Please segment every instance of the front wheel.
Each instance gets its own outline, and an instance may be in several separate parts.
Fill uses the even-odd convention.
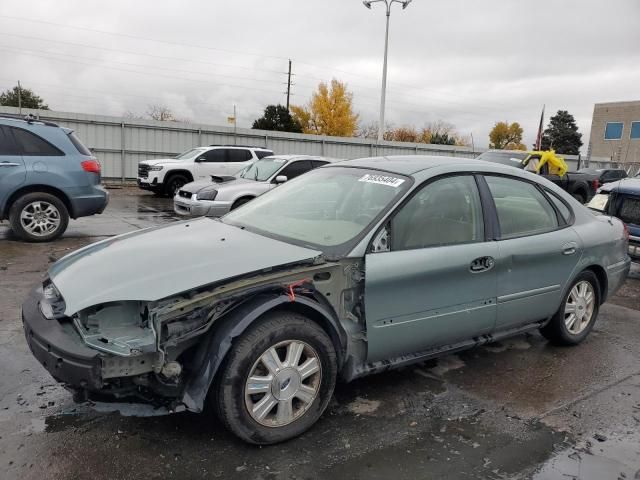
[[[560,345],[577,345],[585,339],[593,327],[599,311],[600,299],[599,283],[594,273],[590,271],[584,271],[576,278],[563,299],[563,303],[547,325],[540,329],[542,335],[553,343]]]
[[[254,326],[242,335],[229,354],[220,372],[215,401],[219,416],[228,429],[245,441],[256,444],[273,444],[287,440],[303,433],[317,421],[326,408],[333,393],[337,371],[335,350],[330,339],[324,330],[314,322],[299,314],[281,311],[268,314]]]
[[[178,191],[184,185],[190,181],[185,175],[179,174],[171,175],[165,183],[165,191],[166,195],[172,198]]]

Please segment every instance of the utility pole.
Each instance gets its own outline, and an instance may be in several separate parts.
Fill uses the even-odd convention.
[[[234,111],[233,115],[234,119],[234,145],[237,145],[237,119],[236,108],[236,104],[233,105]]]
[[[287,88],[286,107],[288,111],[290,106],[290,101],[291,81],[292,62],[289,58],[288,69],[288,77]]]
[[[22,107],[21,90],[21,85],[19,79],[18,81],[18,99],[19,115],[22,115]]]

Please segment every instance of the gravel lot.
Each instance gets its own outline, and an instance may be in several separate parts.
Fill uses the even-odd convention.
[[[552,347],[536,333],[339,386],[327,413],[310,432],[285,444],[261,448],[245,445],[226,432],[210,412],[149,418],[123,417],[116,413],[100,413],[72,402],[70,394],[54,382],[28,351],[22,332],[19,308],[29,289],[41,279],[49,264],[74,249],[109,236],[175,220],[170,201],[128,187],[111,190],[112,200],[103,215],[72,221],[64,238],[50,244],[25,244],[11,238],[5,223],[0,225],[0,465],[3,478],[38,479],[187,478],[296,479],[335,478],[368,479],[476,479],[529,478],[538,479],[639,479],[640,473],[640,282],[636,267],[620,293],[601,309],[599,320],[586,343],[574,348]]]

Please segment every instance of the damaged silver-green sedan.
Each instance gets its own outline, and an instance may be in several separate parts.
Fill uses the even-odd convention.
[[[283,185],[219,219],[202,218],[118,236],[80,249],[57,262],[23,305],[24,328],[31,351],[54,377],[75,392],[75,399],[142,405],[156,413],[202,410],[209,401],[230,430],[246,441],[261,444],[280,442],[304,432],[319,419],[328,404],[338,377],[347,380],[536,329],[553,342],[570,345],[580,343],[593,327],[600,306],[623,282],[629,269],[628,235],[621,221],[607,216],[596,216],[555,185],[530,173],[495,164],[459,158],[413,156],[354,160],[320,168]]]

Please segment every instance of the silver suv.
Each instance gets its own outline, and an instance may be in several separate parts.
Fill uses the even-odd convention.
[[[152,191],[159,195],[173,196],[181,187],[187,183],[203,179],[209,179],[211,175],[234,175],[259,159],[274,154],[271,150],[262,147],[219,145],[211,145],[191,149],[174,158],[145,160],[138,163],[138,186],[142,189]]]
[[[183,186],[176,194],[174,198],[174,209],[177,214],[188,216],[221,216],[243,204],[281,184],[311,170],[337,160],[323,157],[302,155],[284,155],[264,158],[245,168],[237,177],[229,176],[212,176],[213,183],[209,181],[194,182]]]

